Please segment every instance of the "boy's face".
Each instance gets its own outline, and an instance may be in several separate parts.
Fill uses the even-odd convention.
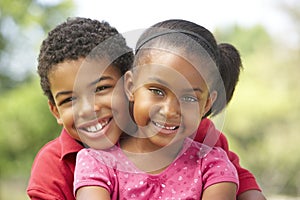
[[[78,60],[66,61],[57,65],[51,72],[49,76],[51,87],[51,91],[55,101],[55,106],[49,102],[49,106],[58,123],[62,125],[74,139],[81,141],[94,148],[99,149],[103,149],[111,147],[117,142],[122,131],[119,127],[125,127],[128,111],[128,106],[123,88],[123,83],[120,72],[116,67],[104,65],[106,67],[101,67],[101,63],[97,61],[85,61],[83,58]]]

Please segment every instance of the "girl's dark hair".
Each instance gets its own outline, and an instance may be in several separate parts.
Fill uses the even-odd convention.
[[[133,54],[132,49],[128,47],[124,37],[118,33],[117,29],[111,26],[105,21],[100,22],[96,20],[92,20],[87,18],[75,17],[77,18],[68,18],[67,21],[62,23],[49,32],[47,38],[42,42],[38,59],[38,73],[40,77],[40,84],[45,94],[52,103],[55,103],[50,89],[49,74],[54,66],[65,61],[75,60],[88,57],[93,58],[98,56],[95,54],[99,53],[98,57],[105,56],[108,58],[113,60],[112,65],[118,68],[123,75],[129,68],[130,70],[133,60]],[[105,48],[99,48],[97,51],[97,47],[101,44],[108,40]]]
[[[183,47],[186,52],[198,56],[203,56],[203,52],[196,48],[192,47],[191,43],[187,42],[187,39],[191,39],[199,45],[205,50],[207,55],[211,58],[217,67],[220,78],[215,78],[214,82],[211,89],[218,91],[218,96],[211,109],[204,117],[211,115],[214,116],[221,112],[231,100],[237,83],[239,78],[240,71],[242,67],[242,63],[239,52],[233,45],[226,43],[217,44],[216,40],[211,32],[205,28],[192,22],[179,19],[172,19],[170,20],[162,21],[152,26],[143,33],[139,39],[136,46],[136,63],[144,56],[142,48],[146,46],[149,48],[154,47],[158,43],[181,48]],[[182,39],[170,36],[174,33],[179,33],[189,37]]]

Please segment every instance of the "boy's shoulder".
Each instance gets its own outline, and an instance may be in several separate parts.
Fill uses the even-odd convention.
[[[51,160],[56,158],[63,159],[66,155],[74,153],[76,154],[84,147],[79,143],[67,133],[65,129],[63,129],[58,137],[47,143],[40,149],[36,157],[37,158],[41,157],[42,158]]]
[[[64,199],[72,199],[73,195],[72,190],[73,179],[77,153],[84,147],[69,135],[65,130],[62,130],[60,136],[44,145],[40,150],[36,156],[32,166],[31,173],[27,190],[28,195],[32,197],[39,197],[39,199],[50,199],[47,195],[51,195],[51,198],[55,196],[60,196]],[[46,194],[47,198],[44,198]]]

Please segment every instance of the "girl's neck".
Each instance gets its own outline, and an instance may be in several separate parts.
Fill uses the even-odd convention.
[[[183,146],[183,141],[175,142],[167,146],[159,148],[150,144],[147,138],[127,137],[127,138],[120,140],[120,146],[124,153],[132,163],[133,162],[137,168],[145,172],[152,174],[157,174],[161,172],[171,164],[176,158]]]

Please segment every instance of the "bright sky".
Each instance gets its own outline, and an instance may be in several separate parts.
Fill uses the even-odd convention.
[[[219,27],[230,24],[238,24],[244,26],[250,26],[259,23],[265,26],[270,33],[279,35],[287,33],[283,31],[284,27],[289,28],[286,15],[284,13],[280,8],[281,3],[291,4],[298,0],[150,0],[146,1],[142,0],[108,0],[104,1],[96,0],[74,0],[78,7],[77,15],[95,19],[108,21],[113,26],[117,28],[122,33],[138,29],[144,29],[160,21],[172,18],[180,18],[193,21],[207,28],[212,31],[217,27]]]

